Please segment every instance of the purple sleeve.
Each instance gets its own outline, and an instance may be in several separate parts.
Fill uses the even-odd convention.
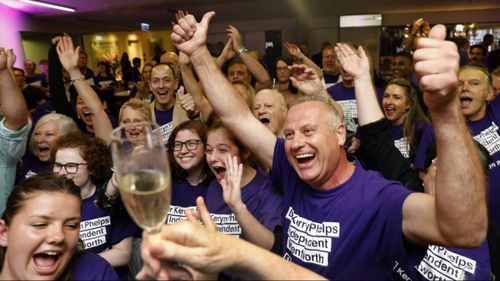
[[[96,254],[88,252],[83,252],[80,256],[78,256],[74,272],[73,273],[73,280],[120,280],[118,276],[110,264],[103,258]]]
[[[283,199],[281,195],[277,192],[277,188],[274,188],[271,184],[270,180],[266,178],[266,183],[264,187],[260,190],[259,195],[261,199],[261,206],[259,210],[257,216],[259,221],[267,228],[272,231],[274,230],[276,226],[281,225],[282,221],[283,207]]]

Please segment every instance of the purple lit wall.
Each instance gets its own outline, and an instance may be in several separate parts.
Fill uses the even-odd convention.
[[[14,9],[8,7],[0,3],[0,17],[2,22],[2,26],[0,34],[0,46],[6,48],[12,48],[17,56],[16,66],[23,68],[24,54],[20,32],[23,31],[26,21],[27,16],[21,12]]]

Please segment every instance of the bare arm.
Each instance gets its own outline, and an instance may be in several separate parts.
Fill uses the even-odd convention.
[[[210,115],[213,111],[212,107],[204,95],[203,90],[194,75],[190,61],[188,57],[184,53],[180,52],[179,55],[179,64],[183,82],[187,92],[192,96],[194,103],[198,109],[200,113],[201,120],[206,121]]]
[[[88,107],[92,113],[93,125],[96,137],[103,139],[109,145],[111,141],[110,136],[112,129],[111,123],[102,103],[97,95],[87,82],[86,82],[77,65],[80,47],[74,48],[73,46],[72,39],[68,36],[62,36],[57,46],[57,50],[61,63],[69,74],[79,95]]]
[[[414,193],[405,200],[403,207],[403,232],[406,238],[416,242],[427,243],[436,243],[458,247],[478,247],[486,236],[487,221],[486,202],[485,192],[486,188],[486,180],[473,142],[460,109],[456,95],[457,85],[458,55],[455,43],[444,41],[445,33],[445,26],[437,25],[432,28],[428,38],[420,38],[417,43],[417,49],[414,54],[415,68],[416,73],[421,77],[420,86],[424,92],[424,98],[432,118],[435,130],[438,155],[437,160],[437,169],[434,183],[435,189],[435,200],[431,195]]]
[[[358,123],[361,126],[377,121],[385,117],[378,104],[378,100],[376,94],[372,81],[369,60],[363,48],[360,46],[357,51],[353,49],[347,44],[338,43],[335,48],[338,58],[343,69],[354,77],[355,92],[358,115]]]
[[[206,13],[201,22],[197,23],[195,18],[191,15],[188,15],[184,18],[180,19],[178,24],[174,26],[171,37],[172,41],[176,47],[190,57],[192,63],[203,87],[207,98],[223,123],[225,127],[231,131],[258,158],[259,162],[267,166],[263,168],[271,168],[276,138],[276,136],[254,117],[246,103],[222,73],[215,63],[205,45],[208,26],[209,21],[214,14],[213,12]]]
[[[28,122],[29,113],[23,96],[10,71],[15,61],[15,55],[11,48],[5,51],[4,48],[0,48],[0,104],[5,117],[5,126],[9,129],[14,130],[18,130],[25,126]]]
[[[122,240],[122,241],[115,245],[110,249],[106,251],[99,253],[99,255],[108,261],[113,267],[124,266],[128,264],[131,258],[132,252],[133,241],[133,237],[129,237]]]
[[[263,89],[272,87],[272,81],[269,74],[262,64],[247,52],[240,52],[239,57],[247,67],[249,71],[253,76],[256,79],[257,83],[255,87],[256,91]],[[227,30],[228,34],[231,39],[233,46],[233,51],[237,52],[243,48],[242,38],[237,28],[231,25],[230,24]]]
[[[298,63],[304,64],[309,67],[318,75],[319,79],[323,79],[323,72],[322,72],[320,67],[314,63],[311,59],[304,55],[298,46],[294,44],[285,41],[284,45],[288,52],[294,59]]]

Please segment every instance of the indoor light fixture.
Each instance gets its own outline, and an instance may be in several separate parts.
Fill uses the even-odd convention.
[[[53,4],[45,2],[36,1],[32,0],[19,0],[22,2],[45,7],[55,9],[71,12],[75,12],[75,9],[69,7]]]

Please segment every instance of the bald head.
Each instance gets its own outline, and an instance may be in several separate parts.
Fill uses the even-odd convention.
[[[287,108],[285,100],[282,94],[275,90],[265,89],[258,92],[255,97],[253,103],[252,111],[255,117],[260,121],[272,132],[277,136],[281,136],[283,131],[283,127]]]
[[[180,73],[179,64],[179,59],[178,55],[174,52],[165,52],[160,58],[160,63],[167,64],[171,66],[174,70],[176,73],[176,77],[180,77],[177,75]]]

